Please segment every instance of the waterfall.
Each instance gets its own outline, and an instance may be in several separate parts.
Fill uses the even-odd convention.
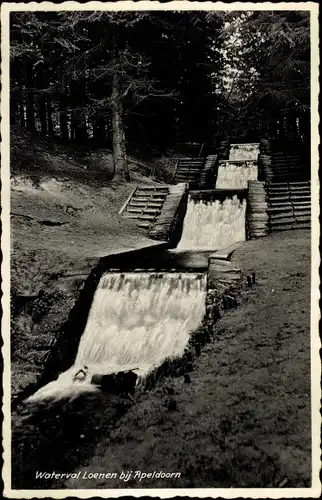
[[[217,250],[222,249],[236,242],[245,240],[245,222],[246,200],[241,201],[235,196],[232,198],[226,198],[221,204],[218,200],[210,202],[202,201],[196,201],[189,197],[187,211],[184,221],[182,237],[177,248],[181,250],[195,249],[202,250]]]
[[[219,165],[217,178],[216,183],[216,189],[247,189],[249,180],[257,180],[258,174],[257,162],[252,161],[246,162],[247,161],[239,162],[236,161],[236,163],[223,162]]]
[[[80,392],[98,390],[90,382],[92,374],[108,374],[133,369],[141,378],[166,359],[182,355],[189,339],[189,335],[201,322],[205,311],[206,275],[199,273],[112,273],[103,275],[96,290],[85,330],[81,338],[75,362],[69,370],[60,375],[58,379],[37,391],[28,401],[34,401],[50,398],[56,399],[74,396]],[[86,380],[81,383],[73,382],[74,375],[85,365],[88,371]]]
[[[257,160],[259,153],[259,143],[246,143],[242,144],[230,144],[229,160]]]

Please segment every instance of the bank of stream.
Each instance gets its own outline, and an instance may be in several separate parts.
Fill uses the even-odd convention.
[[[103,393],[85,394],[74,400],[61,403],[37,405],[34,412],[21,409],[14,423],[13,483],[16,488],[59,488],[183,487],[276,486],[286,478],[286,487],[310,486],[310,375],[309,234],[305,230],[272,235],[263,240],[247,242],[233,253],[233,258],[247,274],[256,271],[256,285],[241,292],[242,307],[226,312],[212,328],[203,329],[205,340],[213,340],[201,347],[201,355],[191,348],[192,366],[173,365],[167,374],[166,367],[160,381],[133,401],[126,396],[108,395]],[[181,471],[181,477],[174,480],[134,481],[106,480],[36,479],[36,471],[78,472],[85,470],[90,472],[105,471],[119,473],[123,470],[149,470]]]

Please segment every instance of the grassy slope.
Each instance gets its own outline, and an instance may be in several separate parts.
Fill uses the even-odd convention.
[[[263,240],[248,242],[234,253],[234,258],[245,271],[257,271],[257,286],[245,293],[243,306],[229,312],[215,326],[215,343],[206,347],[197,361],[190,386],[179,379],[167,379],[130,410],[111,432],[100,434],[99,442],[93,458],[86,457],[86,448],[79,443],[79,454],[85,458],[77,469],[95,472],[119,472],[128,470],[181,472],[181,478],[170,480],[121,481],[117,480],[70,480],[62,486],[70,488],[171,487],[262,487],[275,486],[286,477],[288,487],[307,487],[310,482],[310,267],[309,233],[304,230],[273,235]],[[102,428],[106,425],[104,404],[98,417]],[[176,399],[177,411],[168,411],[168,399]],[[175,392],[169,397],[169,387]]]
[[[40,287],[45,276],[49,273],[67,269],[88,258],[100,257],[115,252],[151,243],[144,231],[138,229],[135,223],[119,216],[118,212],[124,202],[137,183],[157,182],[152,170],[134,164],[130,165],[132,173],[132,183],[125,183],[119,173],[111,181],[112,167],[112,158],[108,151],[100,151],[95,154],[81,148],[77,149],[63,146],[53,141],[45,140],[38,135],[32,136],[20,129],[12,131],[11,142],[11,174],[12,182],[11,205],[11,222],[13,250],[12,257],[12,286],[22,293],[28,294],[37,291],[37,283]],[[64,224],[49,226],[41,224],[42,220]]]
[[[216,326],[216,342],[205,348],[197,361],[190,386],[177,379],[167,379],[136,404],[131,406],[129,412],[115,426],[111,425],[113,411],[122,413],[123,402],[112,404],[109,397],[98,395],[89,401],[81,399],[69,408],[47,408],[36,417],[36,428],[17,421],[15,425],[19,428],[15,472],[20,487],[27,482],[34,484],[34,476],[28,467],[49,470],[57,467],[64,471],[72,468],[95,471],[152,470],[178,471],[182,473],[180,480],[152,482],[86,481],[79,483],[54,484],[53,487],[103,488],[127,487],[267,486],[288,476],[287,487],[308,485],[310,473],[310,445],[309,280],[309,234],[300,230],[272,236],[264,240],[248,242],[233,255],[245,271],[257,271],[258,285],[248,292],[244,306],[224,316]],[[12,219],[13,238],[12,273],[13,285],[23,293],[32,293],[42,286],[52,272],[82,266],[83,259],[150,242],[133,224],[118,217],[117,212],[132,188],[118,177],[109,182],[105,173],[110,171],[110,159],[106,154],[92,162],[84,150],[77,159],[68,149],[17,132],[12,143],[12,175],[32,179],[32,183],[16,179],[12,199],[12,211],[20,214]],[[68,222],[61,226],[45,226],[25,215],[43,220]],[[136,170],[133,181],[146,182],[152,180]],[[176,399],[178,410],[168,412],[168,399]],[[20,444],[26,449],[25,455],[19,453]]]
[[[113,253],[156,244],[134,222],[118,215],[119,210],[137,183],[158,182],[151,168],[129,163],[133,181],[126,184],[119,173],[111,180],[113,165],[111,154],[105,150],[93,152],[80,148],[65,146],[36,134],[32,135],[21,129],[11,129],[11,162],[10,166],[11,182],[11,281],[12,295],[37,297],[40,290],[48,294],[59,294],[60,299],[54,300],[51,309],[41,322],[35,325],[33,310],[39,302],[37,298],[25,306],[12,320],[11,327],[12,368],[11,373],[13,396],[17,395],[28,385],[34,383],[41,372],[53,338],[66,320],[77,298],[76,293],[63,291],[72,285],[73,278],[58,282],[57,275],[66,272],[79,274],[81,279],[75,278],[74,282],[80,290],[82,281],[99,262],[99,258]]]

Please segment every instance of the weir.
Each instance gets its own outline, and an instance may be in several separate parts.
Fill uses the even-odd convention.
[[[244,143],[240,144],[230,144],[229,159],[230,160],[257,160],[258,156],[260,152],[259,148],[260,144],[258,143]]]
[[[257,180],[258,175],[258,171],[257,162],[253,161],[241,160],[224,160],[219,165],[217,178],[216,185],[216,189],[247,189],[248,181],[253,180]]]
[[[179,250],[197,250],[219,250],[231,245],[239,241],[244,241],[246,237],[245,227],[246,199],[241,199],[236,195],[219,200],[196,199],[190,195],[189,197],[187,211],[184,221],[182,237],[177,248]]]
[[[48,399],[74,398],[84,391],[97,391],[103,379],[109,383],[111,375],[129,373],[135,376],[137,384],[166,360],[182,356],[190,338],[190,334],[200,325],[204,316],[207,288],[207,277],[203,272],[209,268],[210,253],[224,249],[246,239],[246,213],[248,180],[257,178],[257,160],[240,158],[220,161],[215,189],[194,191],[189,192],[187,205],[183,204],[179,212],[178,205],[187,190],[187,184],[179,184],[170,191],[155,225],[161,227],[162,238],[168,238],[171,227],[181,221],[182,234],[178,246],[138,265],[132,259],[129,268],[126,260],[122,259],[116,273],[109,264],[110,271],[102,276],[95,292],[84,330],[81,337],[74,363],[69,369],[60,374],[56,380],[45,385],[30,397],[29,401]],[[256,150],[245,145],[230,152],[233,158],[242,152],[249,158],[251,148],[254,155]],[[164,272],[138,271],[137,267],[152,268]],[[176,195],[176,203],[170,206],[167,202]],[[182,227],[182,220],[186,206],[187,208]],[[67,362],[61,370],[66,370]],[[200,269],[200,273],[192,272]]]
[[[201,322],[205,312],[206,282],[206,273],[119,273],[109,272],[103,275],[96,290],[84,333],[81,338],[74,365],[56,380],[43,387],[29,398],[29,402],[46,399],[57,399],[76,396],[81,392],[98,390],[91,382],[93,375],[101,374],[106,375],[130,370],[137,374],[139,381],[166,359],[183,355],[189,340],[190,332],[197,328]],[[85,368],[86,376],[74,380],[76,373]]]
[[[187,210],[183,226],[182,236],[177,248],[177,252],[185,250],[219,250],[246,239],[246,213],[248,181],[258,179],[258,167],[257,160],[259,149],[259,143],[250,143],[246,144],[231,144],[229,152],[229,160],[219,160],[215,190],[196,190],[189,193]]]

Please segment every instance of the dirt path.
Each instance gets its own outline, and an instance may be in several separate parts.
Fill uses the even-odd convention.
[[[217,324],[215,342],[205,347],[191,375],[191,384],[186,384],[180,379],[167,379],[148,394],[121,419],[111,433],[101,438],[93,457],[83,462],[76,470],[79,475],[78,479],[57,483],[56,487],[80,488],[169,487],[260,487],[276,486],[287,477],[286,487],[301,487],[310,485],[310,282],[310,235],[305,230],[274,235],[264,240],[248,242],[234,254],[234,259],[246,271],[256,271],[257,285],[245,293],[244,305],[227,313]],[[161,470],[167,472],[180,472],[182,477],[173,479],[146,479],[141,481],[134,477],[134,471],[152,472]],[[85,471],[89,473],[117,473],[133,471],[131,480],[125,482],[119,479],[81,479]],[[101,420],[104,419],[104,408],[101,408]],[[169,406],[169,400],[175,400],[175,405]]]

